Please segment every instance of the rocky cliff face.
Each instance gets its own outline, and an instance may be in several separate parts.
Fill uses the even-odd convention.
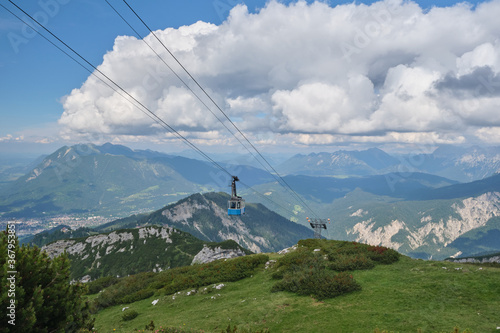
[[[346,230],[347,235],[352,237],[359,242],[389,247],[404,253],[421,250],[425,248],[434,247],[439,250],[445,248],[452,242],[469,231],[485,226],[491,218],[500,216],[500,192],[490,192],[479,196],[455,201],[445,210],[447,214],[443,215],[442,210],[435,207],[426,211],[420,211],[417,222],[414,216],[405,220],[403,217],[388,221],[384,225],[380,225],[380,220],[371,215],[369,211],[363,211],[363,214],[357,214],[360,210],[355,212],[350,216],[357,217],[362,217],[363,221],[356,223],[353,227]],[[442,256],[447,257],[444,252]]]
[[[474,257],[469,258],[465,258],[449,259],[449,261],[460,263],[482,263],[480,264],[489,263],[500,263],[500,255],[496,255],[498,256],[494,256],[482,258],[472,258]]]
[[[229,217],[226,209],[223,209],[214,202],[201,195],[169,208],[164,209],[161,213],[164,217],[174,225],[179,224],[188,228],[193,229],[200,233],[204,238],[212,241],[233,240],[242,246],[258,254],[271,247],[269,241],[253,232],[246,226],[241,217]],[[201,211],[211,212],[212,217],[216,218],[211,220],[217,224],[206,225],[206,219],[200,217]],[[216,234],[214,234],[214,226],[216,230]]]
[[[116,252],[120,253],[133,250],[132,240],[143,240],[145,245],[148,238],[163,239],[167,248],[172,242],[170,235],[178,231],[172,228],[164,227],[159,228],[155,227],[137,228],[137,232],[133,231],[115,231],[108,234],[99,234],[94,236],[90,236],[81,241],[71,240],[61,240],[44,246],[40,249],[46,252],[52,258],[60,255],[65,252],[72,256],[82,259],[88,258],[91,254],[96,253],[95,257],[94,264],[98,265],[101,251],[108,255]]]
[[[205,245],[203,249],[199,253],[195,255],[193,259],[192,264],[197,264],[208,263],[216,260],[223,259],[228,259],[246,255],[245,252],[239,249],[223,249],[220,247],[211,248]]]
[[[137,222],[138,225],[164,225],[185,231],[207,242],[221,242],[227,240],[233,240],[241,246],[255,253],[276,251],[296,243],[301,239],[313,237],[313,233],[310,229],[292,222],[273,212],[261,205],[247,203],[245,216],[228,216],[227,209],[227,200],[231,197],[224,193],[206,193],[204,194],[195,194],[176,203],[167,206],[153,213]]]
[[[216,244],[208,244],[187,233],[171,227],[163,227],[151,226],[134,229],[120,230],[105,234],[99,234],[76,240],[60,240],[42,247],[42,251],[46,252],[51,258],[66,252],[72,263],[72,277],[77,280],[88,280],[103,276],[122,276],[147,271],[159,272],[170,268],[189,265],[193,262],[207,262],[223,258],[230,258],[245,255],[245,251],[235,243],[224,243],[224,249]]]

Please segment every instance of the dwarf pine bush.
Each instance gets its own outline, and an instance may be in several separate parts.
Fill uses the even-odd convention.
[[[140,314],[137,311],[133,310],[126,310],[122,315],[122,320],[124,321],[128,321],[133,319],[137,317]]]
[[[367,245],[354,242],[343,242],[314,239],[300,240],[298,249],[285,255],[278,260],[272,273],[272,278],[280,280],[272,287],[272,291],[290,291],[302,295],[309,295],[319,299],[331,298],[361,289],[361,285],[356,282],[350,271],[371,269],[377,264],[389,264],[399,260],[399,253],[393,250],[384,247]]]
[[[183,290],[191,288],[196,288],[222,282],[230,282],[239,280],[250,276],[258,266],[263,265],[269,258],[265,255],[260,254],[258,255],[245,256],[226,260],[219,260],[205,264],[200,264],[170,269],[159,273],[151,273],[153,272],[141,273],[119,279],[119,281],[105,289],[95,300],[96,306],[100,309],[122,303],[128,303],[147,298],[155,294],[155,292],[161,292],[168,295]]]

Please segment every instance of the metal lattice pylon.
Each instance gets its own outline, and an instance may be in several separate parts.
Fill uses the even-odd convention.
[[[330,219],[327,219],[325,222],[325,219],[314,219],[312,220],[307,217],[307,219],[314,231],[314,238],[317,239],[321,239],[321,233],[322,229],[327,229],[326,222],[327,220],[329,224]]]

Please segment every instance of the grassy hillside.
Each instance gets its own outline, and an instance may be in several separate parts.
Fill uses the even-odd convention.
[[[95,326],[98,332],[133,332],[144,329],[152,320],[156,329],[168,327],[180,327],[179,332],[220,332],[230,325],[238,327],[239,331],[300,332],[372,332],[376,329],[401,332],[450,332],[457,326],[462,330],[469,329],[473,332],[495,332],[500,323],[498,312],[500,305],[500,269],[472,265],[416,260],[402,256],[398,261],[390,265],[376,265],[373,269],[352,271],[352,275],[361,286],[361,290],[321,301],[309,296],[302,296],[289,292],[270,292],[276,281],[272,277],[274,269],[260,266],[251,276],[235,282],[225,282],[221,289],[199,287],[196,294],[188,293],[192,287],[173,295],[158,291],[152,296],[139,302],[109,307],[97,313]],[[122,316],[126,311],[137,311],[137,317],[128,321],[123,321]],[[283,255],[269,254],[271,259],[279,259]],[[151,304],[153,300],[158,300],[156,305]]]
[[[489,220],[485,226],[474,229],[466,233],[448,245],[450,247],[457,248],[462,252],[461,257],[478,255],[482,253],[500,251],[500,217],[494,217]]]

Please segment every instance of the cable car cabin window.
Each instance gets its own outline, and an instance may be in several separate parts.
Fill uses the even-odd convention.
[[[245,214],[245,204],[243,200],[241,199],[240,198],[237,202],[236,200],[232,201],[232,200],[228,202],[228,215],[233,216],[239,216]]]

